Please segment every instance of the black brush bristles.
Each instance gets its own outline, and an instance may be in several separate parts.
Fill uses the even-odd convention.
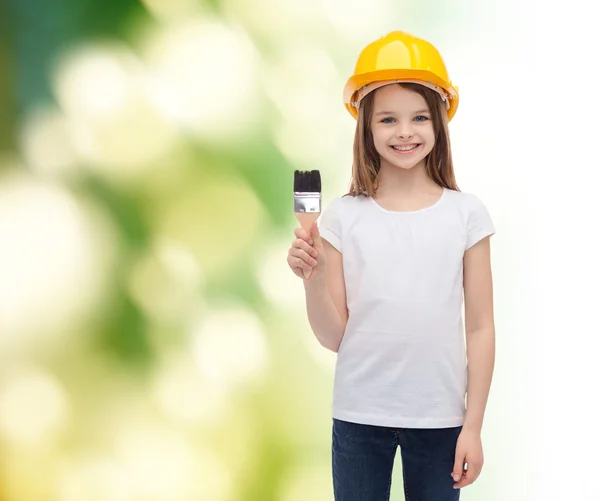
[[[296,170],[294,173],[294,192],[299,193],[321,193],[321,178],[319,170],[305,171],[300,171]]]

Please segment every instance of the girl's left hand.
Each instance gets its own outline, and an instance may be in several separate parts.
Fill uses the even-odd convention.
[[[454,470],[451,474],[455,481],[454,488],[459,489],[467,486],[471,484],[478,478],[483,466],[484,459],[483,456],[483,450],[480,433],[463,428],[457,440],[455,458]],[[467,469],[463,470],[464,463],[467,463]]]

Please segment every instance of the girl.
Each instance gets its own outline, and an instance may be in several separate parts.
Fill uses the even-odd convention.
[[[401,32],[393,32],[367,46],[360,54],[355,72],[345,87],[345,106],[357,120],[352,177],[349,193],[333,200],[308,233],[296,228],[296,238],[288,254],[288,264],[301,279],[305,270],[312,270],[309,280],[304,280],[308,318],[313,332],[323,346],[337,353],[333,400],[332,462],[335,501],[389,501],[393,464],[398,445],[401,452],[405,497],[411,501],[458,501],[460,489],[474,482],[482,470],[483,454],[480,433],[493,372],[495,339],[489,238],[495,231],[487,210],[475,195],[460,192],[455,181],[447,123],[456,111],[459,95],[450,82],[440,54],[430,43]],[[463,326],[463,292],[465,313]]]

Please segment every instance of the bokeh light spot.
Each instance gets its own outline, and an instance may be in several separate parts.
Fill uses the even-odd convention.
[[[42,441],[66,425],[69,418],[69,402],[67,394],[61,383],[49,374],[32,369],[14,374],[4,382],[0,388],[0,433],[9,441],[24,443],[33,443]]]
[[[261,322],[251,310],[240,306],[215,308],[207,318],[203,319],[193,333],[193,354],[195,362],[201,373],[210,383],[226,389],[234,385],[251,382],[263,375],[267,365],[269,356],[267,340]]]

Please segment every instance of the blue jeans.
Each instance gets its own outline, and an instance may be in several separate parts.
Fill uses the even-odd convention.
[[[451,476],[454,467],[456,442],[463,427],[435,429],[421,429],[393,428],[359,424],[333,419],[332,456],[333,481],[335,501],[389,501],[394,460],[398,446],[400,445],[405,497],[406,501],[459,501],[460,489],[453,489],[454,481]]]

